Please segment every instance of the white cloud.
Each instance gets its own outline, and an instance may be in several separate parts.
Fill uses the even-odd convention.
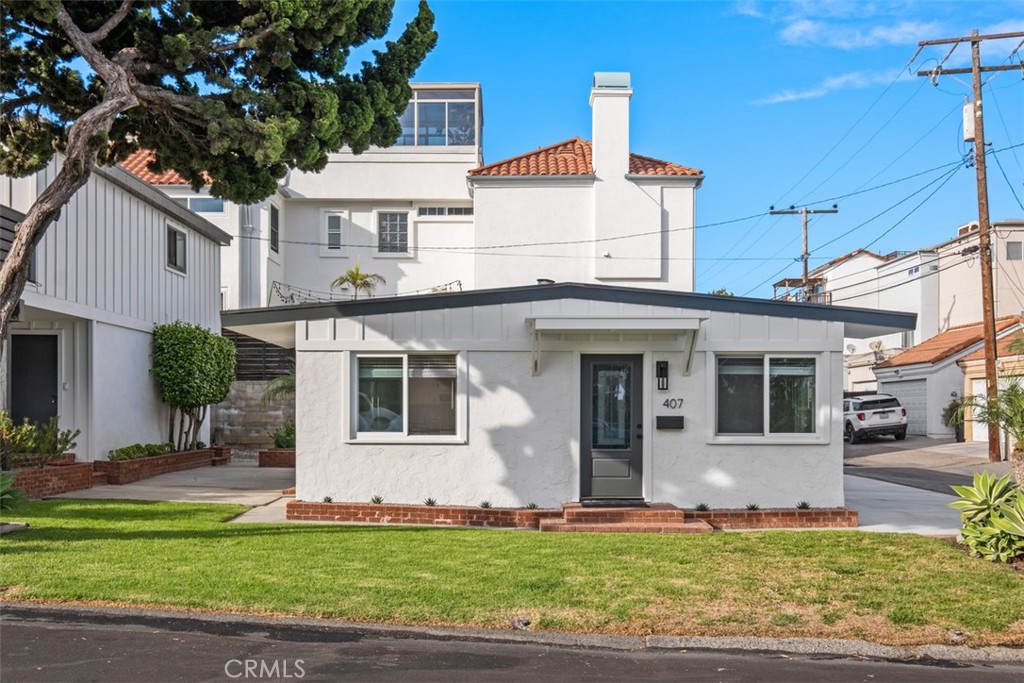
[[[730,9],[729,14],[757,18],[763,18],[766,16],[758,4],[757,0],[737,0]]]
[[[779,35],[782,42],[794,45],[820,45],[847,50],[853,50],[888,45],[912,45],[935,35],[940,31],[940,25],[936,22],[901,21],[896,23],[866,27],[861,27],[802,18],[793,20],[780,31]]]
[[[820,98],[836,91],[867,88],[879,85],[888,85],[898,78],[903,78],[905,74],[881,73],[852,72],[826,78],[816,85],[801,89],[786,89],[752,102],[756,105],[769,105]]]

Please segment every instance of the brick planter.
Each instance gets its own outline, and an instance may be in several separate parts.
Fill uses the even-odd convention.
[[[858,514],[856,510],[845,508],[829,508],[791,509],[781,509],[749,510],[731,509],[700,511],[687,510],[687,517],[705,521],[718,529],[727,530],[813,528],[856,528],[858,524]]]
[[[92,463],[94,470],[105,474],[109,484],[121,485],[168,473],[212,465],[214,456],[213,449],[193,450],[119,461],[99,460]]]
[[[211,466],[220,466],[230,464],[232,457],[232,450],[230,447],[220,446],[214,446],[210,448],[212,455]]]
[[[29,499],[37,499],[62,493],[91,488],[93,484],[93,469],[91,463],[72,463],[57,465],[40,468],[30,468],[14,470],[16,474],[14,488],[21,489]]]
[[[537,529],[541,519],[561,516],[561,510],[549,509],[505,508],[488,508],[453,506],[438,506],[355,503],[334,503],[291,501],[286,505],[286,516],[287,520],[346,522],[366,524],[391,524],[512,528]]]
[[[270,467],[295,468],[295,448],[272,448],[270,449],[264,449],[259,451],[259,467]]]

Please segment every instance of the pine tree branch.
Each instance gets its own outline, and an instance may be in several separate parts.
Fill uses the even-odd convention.
[[[128,15],[135,0],[123,0],[122,4],[114,14],[97,30],[87,34],[84,34],[86,39],[92,44],[96,44],[104,40]]]

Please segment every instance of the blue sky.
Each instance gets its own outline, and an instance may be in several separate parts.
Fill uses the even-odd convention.
[[[631,148],[635,152],[703,169],[707,179],[697,194],[697,289],[702,292],[724,287],[740,295],[771,297],[771,282],[800,273],[800,217],[770,216],[724,223],[767,212],[768,207],[817,202],[818,209],[839,203],[840,213],[811,219],[811,267],[863,246],[880,253],[921,248],[952,238],[958,226],[978,218],[974,168],[962,168],[946,178],[970,147],[962,141],[960,107],[969,93],[970,77],[943,77],[936,86],[912,73],[936,66],[949,48],[927,48],[913,60],[918,41],[967,35],[976,27],[982,34],[1024,31],[1024,1],[960,2],[500,2],[433,0],[439,42],[416,76],[417,81],[478,81],[483,88],[485,161],[495,161],[575,136],[590,138],[589,92],[593,71],[628,71],[632,73]],[[986,137],[995,151],[1024,143],[1024,79],[1019,71],[991,76],[985,91]],[[1023,146],[988,156],[991,219],[1024,218],[1024,150]],[[985,65],[1006,64],[1020,40],[986,43],[982,53]],[[400,1],[396,7],[394,29],[414,15],[415,3]],[[945,66],[969,66],[969,46],[959,47]],[[844,196],[890,182],[885,188]]]

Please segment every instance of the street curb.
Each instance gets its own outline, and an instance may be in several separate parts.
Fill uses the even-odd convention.
[[[621,636],[440,626],[414,626],[355,622],[324,618],[266,616],[197,611],[0,601],[0,615],[6,618],[66,620],[81,623],[142,623],[172,630],[202,630],[202,626],[236,630],[238,635],[285,629],[317,633],[319,637],[334,632],[340,639],[369,636],[411,639],[454,640],[506,644],[529,644],[543,646],[630,651],[699,650],[708,651],[757,652],[837,656],[895,661],[937,660],[942,661],[1024,663],[1024,648],[1006,647],[979,647],[933,644],[910,646],[889,646],[858,640],[839,640],[802,638],[671,636]]]

